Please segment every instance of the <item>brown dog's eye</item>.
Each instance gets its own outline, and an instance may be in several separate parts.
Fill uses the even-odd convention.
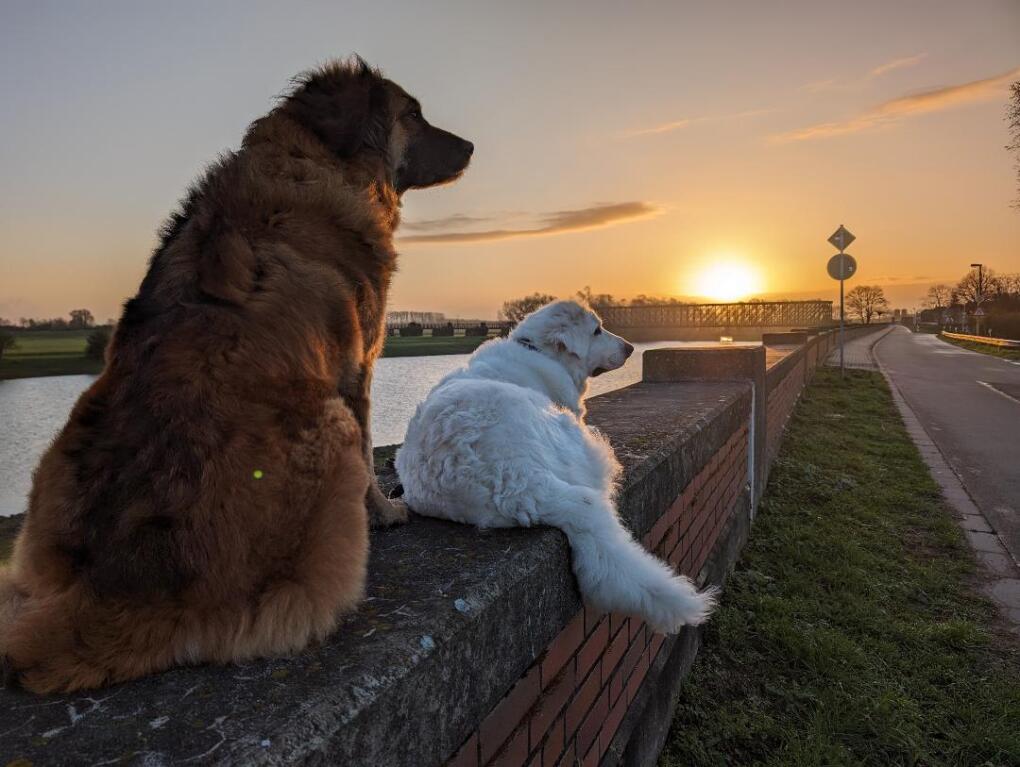
[[[407,116],[413,119],[422,119],[422,115],[420,109],[414,109],[407,113]]]

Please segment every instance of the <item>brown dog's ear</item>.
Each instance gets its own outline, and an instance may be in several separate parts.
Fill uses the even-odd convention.
[[[367,145],[380,149],[385,147],[385,136],[375,135],[386,126],[382,114],[385,104],[385,93],[381,76],[360,59],[355,59],[353,63],[340,63],[331,65],[301,78],[299,86],[287,100],[286,108],[300,123],[308,128],[334,153],[343,158],[350,157]]]

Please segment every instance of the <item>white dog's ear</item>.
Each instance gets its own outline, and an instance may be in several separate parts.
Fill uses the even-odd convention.
[[[547,329],[543,339],[543,345],[547,348],[579,358],[581,357],[576,348],[577,341],[575,329],[567,323],[563,322]]]
[[[573,304],[565,304],[558,307],[555,315],[551,318],[543,333],[542,342],[545,347],[581,360],[582,350],[582,336],[584,332],[582,325],[584,313],[580,306]]]

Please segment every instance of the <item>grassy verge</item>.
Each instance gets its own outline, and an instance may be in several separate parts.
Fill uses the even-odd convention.
[[[455,354],[470,354],[488,338],[473,336],[433,337],[426,336],[418,337],[391,337],[386,338],[382,357],[421,356]]]
[[[971,590],[972,557],[898,416],[883,378],[875,373],[849,370],[846,385],[839,385],[838,373],[823,368],[806,391],[793,417],[750,540],[707,631],[704,646],[684,687],[660,765],[840,765],[844,764],[975,765],[1020,764],[1020,653],[999,629],[995,609]]]
[[[103,362],[85,357],[86,337],[90,331],[71,330],[67,331],[37,331],[15,332],[17,346],[5,352],[0,363],[0,380],[33,377],[84,374],[98,374],[102,370]],[[487,338],[458,336],[434,338],[424,337],[387,337],[383,357],[424,356],[454,354],[470,354]]]
[[[941,339],[947,342],[969,350],[978,352],[1014,361],[1020,361],[1020,349],[1003,347],[965,340],[948,338],[940,334]]]

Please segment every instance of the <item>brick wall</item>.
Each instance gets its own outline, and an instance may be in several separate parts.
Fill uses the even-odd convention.
[[[583,607],[487,716],[448,763],[457,767],[492,765],[528,765],[532,767],[599,763],[609,748],[649,669],[662,649],[665,637],[653,633],[642,621],[616,614],[602,615]],[[748,422],[736,429],[644,536],[643,544],[695,581],[742,497],[748,478]]]
[[[779,449],[786,424],[795,406],[805,382],[805,362],[804,353],[800,352],[802,359],[793,359],[794,364],[790,364],[781,372],[786,373],[775,383],[770,385],[767,402],[766,421],[767,426],[766,445],[766,466],[771,465]]]

